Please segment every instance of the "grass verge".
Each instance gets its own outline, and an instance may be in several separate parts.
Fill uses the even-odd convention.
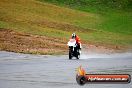
[[[72,32],[76,32],[80,37],[82,39],[82,43],[86,44],[90,44],[101,45],[112,48],[118,47],[118,49],[128,49],[132,48],[132,40],[131,23],[131,12],[126,12],[122,11],[116,12],[112,12],[107,11],[107,13],[102,13],[104,12],[98,13],[92,12],[85,12],[58,6],[44,2],[44,3],[39,1],[33,0],[8,0],[10,1],[5,0],[1,0],[0,3],[0,34],[1,32],[0,39],[0,44],[1,50],[14,51],[18,52],[48,54],[52,54],[57,53],[66,52],[66,44]],[[16,33],[20,34],[22,33],[25,37],[17,36],[16,37]],[[8,35],[5,34],[8,34],[13,37],[4,37]],[[31,37],[32,38],[30,38],[26,36],[27,34]],[[12,30],[10,31],[6,31],[7,29]],[[38,38],[34,36],[39,36],[39,40]]]

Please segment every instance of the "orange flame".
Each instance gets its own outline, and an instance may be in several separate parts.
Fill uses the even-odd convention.
[[[78,75],[83,76],[87,75],[86,74],[86,71],[81,67],[83,66],[79,66],[77,71]]]

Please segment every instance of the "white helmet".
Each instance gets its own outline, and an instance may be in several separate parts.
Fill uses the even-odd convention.
[[[73,40],[75,37],[76,39],[76,34],[74,32],[72,35]]]

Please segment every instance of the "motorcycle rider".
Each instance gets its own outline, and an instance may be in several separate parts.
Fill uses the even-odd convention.
[[[81,53],[81,44],[79,36],[78,36],[74,33],[73,33],[71,38],[76,40],[76,44],[77,44],[79,49],[79,53]]]

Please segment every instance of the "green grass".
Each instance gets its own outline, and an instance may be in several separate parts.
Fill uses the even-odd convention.
[[[0,28],[12,29],[13,30],[21,32],[28,33],[36,35],[42,35],[50,37],[66,38],[67,39],[70,37],[72,32],[74,32],[74,28],[77,28],[76,32],[84,41],[96,43],[101,44],[118,45],[127,46],[131,46],[132,44],[132,27],[131,29],[132,22],[131,17],[132,19],[132,12],[125,11],[120,9],[114,10],[109,7],[108,6],[109,10],[107,12],[107,8],[102,9],[104,4],[102,4],[99,9],[98,7],[99,5],[95,6],[95,7],[91,5],[87,6],[85,4],[83,8],[82,4],[76,4],[73,2],[71,2],[70,7],[69,9],[69,6],[64,4],[63,0],[59,0],[59,2],[53,2],[56,4],[61,6],[58,6],[45,2],[41,2],[37,0],[11,0],[5,1],[7,0],[1,0],[0,3]],[[70,0],[66,0],[68,4],[69,1]],[[51,0],[49,1],[53,1],[55,0]],[[91,0],[87,0],[85,1],[89,1]],[[95,1],[93,0],[92,0],[90,1]],[[101,11],[98,10],[101,9]]]
[[[104,23],[103,21],[100,25],[99,24],[97,28],[101,30],[107,31],[111,32],[124,34],[128,35],[132,35],[132,27],[131,29],[132,22],[131,17],[132,19],[132,12],[118,12],[120,13],[114,12],[108,12],[110,13],[106,13],[108,14],[104,16]]]
[[[45,3],[42,3],[38,1],[27,0],[29,1],[23,0],[24,1],[18,0],[17,2],[14,0],[7,1],[3,0],[0,3],[0,9],[1,7],[0,16],[0,27],[3,28],[7,28],[12,29],[18,31],[26,32],[29,33],[45,35],[50,32],[49,36],[53,36],[53,34],[57,35],[57,36],[61,34],[61,35],[64,34],[65,31],[59,30],[58,27],[52,28],[46,27],[46,25],[52,23],[52,22],[60,24],[60,26],[68,24],[72,26],[73,25],[80,28],[82,30],[86,30],[90,28],[90,26],[94,25],[95,23],[99,23],[96,21],[100,18],[99,17],[94,15],[94,14],[82,12],[66,8],[64,8],[60,7]],[[48,22],[45,24],[43,24],[43,22]],[[72,30],[67,31],[70,32],[72,32]],[[82,25],[86,25],[87,25],[86,27]],[[51,26],[53,25],[55,24],[51,24]],[[57,32],[57,30],[59,31],[61,32]],[[41,24],[42,22],[42,25],[38,25]],[[81,25],[77,25],[80,24],[82,24]],[[59,33],[62,32],[64,33]],[[87,29],[84,29],[85,28]],[[63,36],[64,38],[64,35]]]
[[[45,1],[59,5],[64,7],[68,7],[73,9],[77,9],[77,10],[93,13],[97,13],[95,14],[100,15],[101,21],[101,22],[98,26],[98,24],[89,26],[88,27],[89,23],[85,23],[81,24],[82,23],[77,22],[77,25],[81,26],[81,27],[97,29],[108,31],[116,33],[131,34],[132,34],[132,27],[131,29],[132,21],[132,11],[131,7],[132,5],[132,1],[130,0],[77,0],[79,1],[74,0],[70,1],[72,0],[39,0],[43,2],[45,2]],[[92,24],[92,21],[91,22]]]
[[[64,6],[71,7],[69,8],[79,9],[85,11],[86,11],[90,12],[88,11],[96,12],[96,13],[101,11],[98,10],[104,11],[102,10],[110,9],[114,9],[118,10],[116,9],[121,10],[130,10],[132,11],[131,7],[132,9],[132,1],[130,0],[38,0],[44,2],[46,2],[44,1],[59,5]]]
[[[83,36],[84,39],[86,39],[98,42],[103,42],[111,44],[127,45],[131,45],[132,41],[131,42],[132,36],[132,26],[131,28],[132,22],[132,11],[131,7],[132,5],[132,1],[128,0],[119,0],[121,1],[116,0],[113,3],[113,0],[77,0],[79,1],[73,0],[41,0],[39,1],[53,3],[60,6],[65,7],[66,7],[82,11],[90,13],[93,13],[97,15],[94,15],[100,18],[98,20],[97,18],[97,23],[92,23],[92,21],[91,20],[91,25],[89,26],[90,23],[86,23],[86,22],[83,23],[79,22],[75,22],[75,24],[79,26],[84,28],[88,28],[96,30],[102,31],[106,34],[99,33],[96,33],[96,32],[92,35],[87,35],[91,37],[89,37]],[[109,38],[107,37],[110,32],[112,36],[109,35]]]

